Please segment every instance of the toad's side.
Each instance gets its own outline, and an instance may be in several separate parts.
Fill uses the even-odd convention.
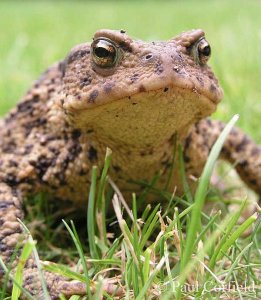
[[[202,30],[195,30],[184,33],[166,42],[145,42],[132,40],[124,31],[101,30],[95,33],[93,43],[76,46],[62,62],[49,68],[29,91],[17,106],[7,117],[0,122],[0,251],[5,263],[9,264],[18,240],[24,240],[24,235],[20,224],[16,218],[23,219],[23,214],[21,206],[23,197],[43,191],[58,199],[72,200],[80,206],[87,200],[91,166],[95,164],[101,169],[107,147],[112,148],[113,156],[110,174],[123,192],[139,191],[140,187],[132,182],[141,180],[150,181],[157,172],[161,170],[162,176],[158,183],[158,188],[164,188],[170,175],[175,141],[183,145],[187,175],[199,176],[211,148],[224,126],[221,122],[206,119],[216,108],[223,94],[213,73],[207,63],[211,51]],[[261,195],[261,148],[235,127],[227,139],[222,152],[222,157],[235,164],[240,175],[251,188]],[[56,299],[61,292],[67,297],[73,294],[85,294],[86,289],[83,283],[73,282],[45,271],[46,283],[52,299]],[[33,257],[28,261],[24,274],[24,287],[39,299],[43,296],[37,269]],[[176,168],[171,175],[171,190],[177,185],[179,193],[183,192]],[[17,260],[12,263],[14,268]]]

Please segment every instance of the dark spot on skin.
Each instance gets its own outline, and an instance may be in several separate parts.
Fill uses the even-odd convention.
[[[108,82],[104,85],[103,89],[105,93],[107,93],[111,92],[113,88],[115,85],[113,82]]]
[[[170,163],[169,160],[168,159],[161,162],[161,163],[164,167],[165,165],[165,170],[171,167],[172,165],[171,161]]]
[[[192,137],[191,132],[187,137],[185,141],[184,148],[183,152],[184,151],[185,153],[188,149],[192,141]]]
[[[52,94],[55,90],[54,88],[48,88],[48,94]]]
[[[254,185],[257,185],[257,180],[255,179],[251,179],[249,182]]]
[[[185,155],[183,157],[185,163],[189,163],[191,159],[190,158],[189,156]]]
[[[6,209],[10,206],[13,206],[15,204],[11,201],[3,201],[5,202],[0,202],[0,209]]]
[[[132,51],[131,45],[128,43],[124,41],[121,41],[119,44],[119,45],[123,50],[131,53]]]
[[[244,168],[245,167],[248,165],[248,161],[247,160],[243,160],[239,162],[238,163],[239,166]]]
[[[24,124],[23,125],[24,129],[25,127],[25,134],[27,137],[30,133],[32,129],[39,127],[44,127],[44,126],[47,122],[46,118],[45,117],[42,117],[38,118],[30,122],[28,122]]]
[[[89,97],[89,98],[88,102],[90,103],[94,103],[96,98],[97,98],[99,94],[98,90],[93,90],[95,91],[92,91]]]
[[[210,90],[211,92],[215,92],[217,88],[216,87],[215,85],[211,84],[210,86]]]
[[[16,161],[10,160],[9,163],[9,167],[18,167],[18,163]]]
[[[145,87],[141,84],[139,87],[139,92],[145,92],[146,91]]]
[[[128,96],[129,101],[131,98],[131,96]]]
[[[67,64],[71,64],[74,61],[78,59],[80,59],[89,54],[90,54],[90,50],[78,50],[69,54],[66,60]]]
[[[30,163],[35,169],[39,179],[42,180],[42,178],[50,166],[54,164],[53,158],[49,158],[44,155],[40,155],[37,160],[38,161],[30,161]]]
[[[154,152],[153,148],[148,148],[150,149],[142,150],[140,152],[140,156],[152,155]]]
[[[81,153],[82,149],[81,145],[79,144],[78,140],[75,140],[73,144],[69,147],[68,152],[67,160],[70,162],[74,161],[78,156]]]
[[[254,156],[261,154],[261,148],[256,147],[251,150],[251,155]]]
[[[135,73],[130,77],[130,78],[131,83],[133,83],[139,79],[139,74]]]
[[[59,186],[63,186],[67,184],[66,181],[65,177],[65,173],[59,172],[57,173],[55,173],[55,177],[59,180]]]
[[[249,137],[248,139],[245,135],[243,139],[240,143],[240,144],[235,147],[235,151],[237,152],[244,151],[246,147],[250,142]]]
[[[17,147],[16,143],[14,142],[16,141],[11,140],[10,141],[3,145],[2,150],[3,153],[14,153],[16,151]]]
[[[206,119],[206,120],[208,127],[212,128],[213,126],[213,125],[210,119]]]
[[[86,86],[90,85],[92,81],[92,76],[88,74],[87,74],[82,78],[80,80],[80,89],[81,89]]]
[[[87,174],[89,172],[87,170],[81,169],[79,173],[80,176],[83,176]]]
[[[118,172],[122,170],[121,169],[120,167],[116,165],[112,165],[112,168],[116,171],[114,172]]]
[[[137,103],[135,102],[133,102],[132,105],[137,105]]]
[[[30,154],[33,148],[33,146],[34,145],[30,144],[25,146],[23,154],[26,155]]]
[[[199,82],[201,86],[204,86],[204,82],[202,77],[196,76],[197,81]],[[210,88],[211,90],[211,85]]]
[[[88,153],[88,159],[92,162],[97,160],[98,158],[97,154],[97,150],[92,146],[90,146]]]
[[[167,92],[168,90],[168,88],[166,86],[164,89],[164,92]]]
[[[122,33],[122,34],[126,33],[126,31],[122,29],[121,28],[120,33]]]
[[[72,139],[78,139],[81,135],[81,131],[79,129],[75,129],[74,131],[73,129],[72,135]]]
[[[11,122],[11,121],[17,117],[17,115],[22,114],[26,114],[26,116],[31,115],[32,115],[34,110],[35,104],[39,102],[40,100],[39,95],[35,95],[34,97],[29,100],[25,101],[22,102],[17,105],[17,111],[13,112],[12,111],[6,119],[5,118],[5,123],[7,124]]]
[[[70,162],[73,162],[78,156],[80,152],[81,154],[82,148],[80,144],[79,145],[78,139],[75,139],[73,144],[69,147],[67,156],[66,157],[61,164],[61,168],[58,173],[55,174],[56,178],[59,180],[59,184],[61,185],[65,185],[66,183],[65,173],[68,166]],[[52,160],[51,165],[54,166],[56,165],[56,161],[57,157],[56,155]],[[57,156],[59,153],[58,151]],[[79,134],[78,132],[77,135]]]
[[[221,150],[221,154],[226,158],[229,158],[230,156],[230,150],[223,147]]]
[[[159,75],[160,74],[164,71],[163,67],[161,62],[158,61],[155,66],[155,73]]]
[[[48,150],[57,156],[60,152],[60,151],[59,147],[58,149],[54,147],[50,146],[49,148],[48,146]]]
[[[10,186],[16,186],[19,182],[19,181],[14,174],[7,174],[5,178],[4,177],[4,182],[8,184]]]
[[[34,277],[33,275],[28,275],[25,279],[25,283],[23,284],[28,285],[32,284]]]
[[[0,244],[0,251],[2,252],[6,252],[7,248],[8,249],[7,245],[4,244]],[[0,272],[0,274],[1,274],[1,273]]]

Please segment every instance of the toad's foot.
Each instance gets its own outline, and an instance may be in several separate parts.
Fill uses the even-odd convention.
[[[59,275],[52,273],[48,271],[43,271],[43,275],[48,293],[49,299],[53,300],[60,299],[60,295],[62,295],[67,299],[73,295],[87,295],[87,288],[86,283],[81,282],[76,280],[71,280]],[[46,300],[46,296],[44,292],[41,277],[38,269],[34,265],[31,267],[27,267],[24,273],[24,282],[23,286],[31,295],[37,299],[42,300]],[[109,278],[103,280],[102,285],[102,290],[108,294],[114,296],[122,296],[124,293],[123,289],[117,283],[116,279],[107,279]],[[95,292],[96,288],[95,282],[91,281],[89,289],[92,294]],[[42,262],[42,264],[49,264],[49,262]]]
[[[49,297],[49,299],[55,300],[56,299],[60,299],[59,297],[62,293],[66,298],[66,299],[73,295],[86,295],[86,284],[75,280],[71,281],[70,280],[56,274],[47,271],[43,271],[44,279]],[[42,280],[38,269],[34,266],[32,267],[27,267],[24,273],[24,280],[23,287],[34,297],[36,297],[36,299],[45,300],[46,298],[43,288]],[[27,299],[24,296],[23,299]]]

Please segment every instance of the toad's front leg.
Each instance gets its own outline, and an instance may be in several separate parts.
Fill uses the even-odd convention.
[[[260,196],[261,194],[261,146],[257,144],[252,140],[238,128],[234,127],[227,137],[221,152],[221,158],[229,162],[234,165],[238,173],[244,182]],[[199,176],[202,169],[215,142],[225,126],[225,124],[219,121],[207,119],[203,119],[194,126],[191,129],[185,141],[184,151],[185,157],[186,167],[189,173],[194,175]]]
[[[27,235],[23,232],[23,228],[17,219],[23,219],[22,203],[20,193],[18,189],[10,187],[5,183],[0,183],[0,250],[1,257],[6,265],[14,272],[16,266],[19,259],[19,253],[22,251],[16,250],[18,245],[20,250],[27,239]],[[59,294],[63,294],[67,297],[75,294],[80,295],[84,295],[86,292],[86,284],[76,281],[70,281],[65,278],[49,272],[44,271],[44,277],[49,294],[51,299],[59,299]],[[37,299],[44,299],[42,286],[39,273],[33,257],[31,257],[27,262],[23,274],[23,287]],[[4,271],[0,267],[0,283],[3,279]]]

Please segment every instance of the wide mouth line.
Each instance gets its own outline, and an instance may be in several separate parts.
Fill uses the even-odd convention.
[[[174,84],[168,84],[170,85],[165,85],[161,87],[156,89],[147,90],[140,92],[142,91],[137,91],[134,93],[127,95],[123,97],[101,103],[100,102],[95,104],[90,105],[89,102],[85,108],[81,107],[75,108],[74,106],[73,110],[77,111],[84,110],[91,110],[101,106],[108,105],[113,102],[116,101],[120,101],[124,99],[128,99],[130,97],[134,97],[138,95],[146,94],[156,92],[163,92],[164,94],[164,89],[169,89],[165,92],[167,92],[171,89],[177,89],[185,91],[188,90],[192,93],[196,95],[197,94],[199,99],[202,96],[214,105],[216,105],[221,101],[221,97],[220,99],[216,98],[216,99],[209,97],[208,93],[200,92],[195,88],[198,92],[192,92],[192,89],[190,89]]]

